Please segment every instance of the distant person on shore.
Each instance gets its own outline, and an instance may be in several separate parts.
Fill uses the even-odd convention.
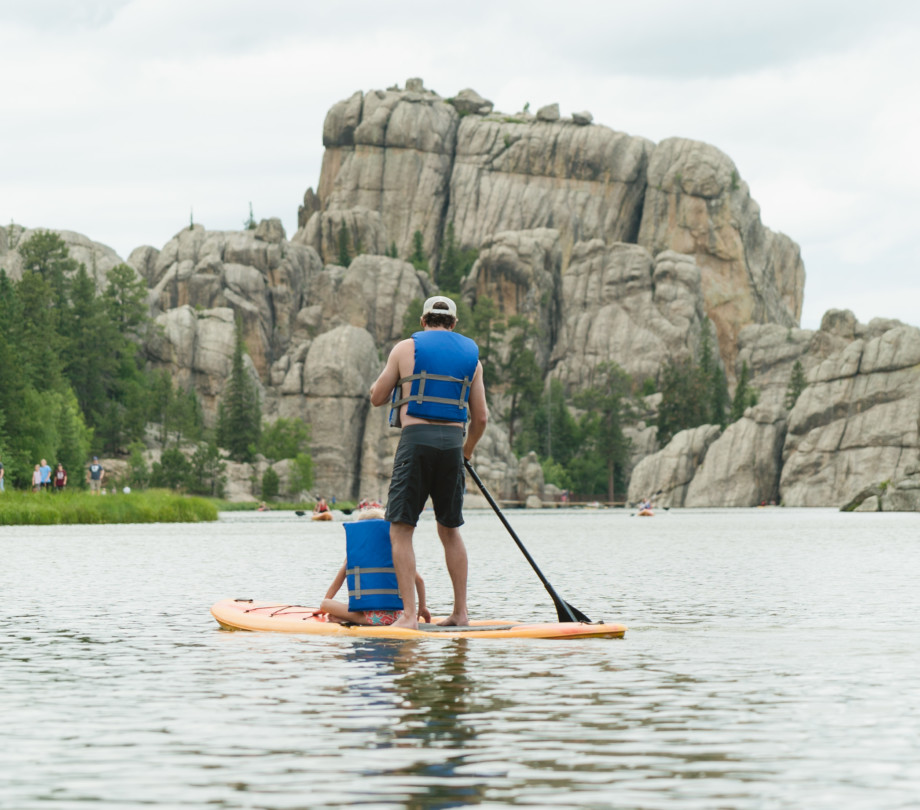
[[[40,465],[36,464],[33,471],[32,478],[32,489],[33,493],[39,492],[41,488],[41,478]]]
[[[58,463],[53,476],[53,492],[58,493],[62,492],[67,483],[67,474],[63,467],[62,463]]]
[[[45,458],[41,459],[40,474],[40,483],[41,489],[51,489],[51,468]]]
[[[102,490],[102,481],[104,480],[105,472],[104,467],[100,464],[97,456],[93,456],[93,460],[87,470],[87,479],[91,495],[99,495]]]
[[[2,462],[2,457],[0,457],[0,492],[5,492],[4,470],[4,466]]]
[[[362,511],[356,521],[345,524],[346,538],[346,558],[329,587],[320,607],[331,622],[349,622],[362,625],[384,626],[393,624],[402,613],[403,601],[400,597],[392,556],[390,537],[390,524],[383,519],[383,509],[368,509]],[[418,615],[428,623],[431,617],[426,605],[424,581],[416,571],[414,588],[418,599]],[[349,599],[347,604],[333,599],[347,578]]]

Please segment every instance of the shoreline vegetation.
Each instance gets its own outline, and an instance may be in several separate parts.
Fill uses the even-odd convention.
[[[217,521],[219,508],[214,500],[200,497],[190,497],[163,490],[150,490],[125,494],[91,495],[87,492],[77,491],[58,493],[41,492],[37,493],[8,491],[0,496],[0,526],[25,525],[166,523]]]
[[[218,520],[219,511],[258,511],[260,504],[256,501],[238,502],[206,497],[182,495],[168,490],[154,489],[94,496],[83,490],[66,491],[62,493],[16,491],[9,489],[0,496],[0,526],[34,525],[160,523],[192,523]],[[313,511],[315,502],[269,502],[265,503],[268,511]],[[339,502],[333,508],[349,514],[357,507],[353,501]]]

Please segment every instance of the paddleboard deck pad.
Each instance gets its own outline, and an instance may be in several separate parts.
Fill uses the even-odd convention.
[[[446,627],[435,624],[420,624],[418,630],[389,626],[370,626],[341,624],[324,620],[318,609],[275,601],[262,601],[247,599],[224,599],[211,606],[211,613],[223,629],[231,630],[268,631],[304,634],[406,639],[429,638],[453,639],[458,638],[534,638],[557,639],[586,638],[622,638],[627,628],[623,625],[599,622],[529,623],[501,620],[475,620],[467,627]]]

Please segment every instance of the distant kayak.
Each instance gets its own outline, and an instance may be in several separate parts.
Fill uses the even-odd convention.
[[[653,516],[654,514],[652,510],[647,508],[638,511],[638,516]]]
[[[287,604],[279,601],[261,601],[245,599],[224,599],[211,606],[211,613],[223,629],[231,630],[268,631],[302,634],[410,639],[415,638],[531,638],[554,639],[577,638],[623,638],[627,628],[622,624],[572,622],[526,623],[509,620],[478,620],[465,627],[444,627],[433,624],[420,624],[418,630],[388,626],[346,625],[325,621],[317,608]]]
[[[311,514],[311,519],[317,521],[329,521],[333,520],[333,514],[329,511],[322,512]]]

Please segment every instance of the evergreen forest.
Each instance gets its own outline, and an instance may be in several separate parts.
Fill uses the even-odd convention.
[[[0,269],[0,454],[6,488],[30,489],[33,471],[43,458],[54,468],[59,462],[68,473],[68,488],[84,487],[84,471],[92,455],[128,457],[130,473],[126,482],[135,487],[164,487],[213,496],[222,495],[225,457],[248,462],[260,451],[271,461],[294,459],[294,483],[307,490],[312,484],[312,463],[309,456],[309,427],[298,420],[278,420],[269,431],[262,432],[260,404],[254,384],[244,372],[242,338],[238,323],[232,369],[215,431],[205,429],[200,402],[194,391],[177,386],[168,372],[149,370],[143,356],[142,339],[154,326],[149,315],[146,286],[129,265],[121,264],[109,270],[102,290],[83,264],[73,259],[60,235],[39,230],[17,248],[22,260],[22,278],[16,282]],[[143,454],[150,437],[162,447],[161,459],[148,467]]]
[[[167,487],[213,496],[222,495],[225,458],[251,462],[259,452],[271,461],[292,459],[294,485],[308,490],[313,480],[309,426],[298,420],[281,420],[263,427],[257,388],[245,372],[242,327],[237,323],[232,365],[214,429],[206,430],[196,392],[177,386],[167,372],[148,369],[141,346],[153,324],[149,315],[146,285],[124,263],[108,271],[104,288],[73,258],[57,233],[38,231],[18,247],[24,269],[17,282],[0,270],[0,454],[8,487],[30,488],[34,467],[41,459],[65,465],[72,485],[83,486],[83,471],[93,454],[128,458],[131,486]],[[492,415],[518,456],[536,452],[546,481],[579,497],[614,501],[623,497],[630,454],[629,429],[643,412],[642,397],[660,391],[656,426],[661,447],[680,430],[703,424],[727,425],[758,400],[744,367],[732,398],[707,322],[704,326],[697,358],[663,362],[656,379],[636,381],[612,361],[597,366],[588,385],[578,392],[569,391],[539,364],[534,349],[537,328],[522,317],[505,317],[491,298],[481,296],[469,307],[459,293],[478,255],[457,245],[452,223],[446,228],[436,271],[430,270],[418,232],[409,261],[420,271],[432,274],[441,291],[457,300],[460,330],[478,342]],[[339,237],[340,262],[347,265],[358,252],[343,225]],[[417,330],[422,302],[415,300],[403,323],[406,336]],[[152,436],[162,449],[161,459],[148,468],[143,453]],[[277,492],[277,475],[271,470],[262,481],[263,497]],[[793,403],[804,384],[803,378],[792,380],[789,397]]]

